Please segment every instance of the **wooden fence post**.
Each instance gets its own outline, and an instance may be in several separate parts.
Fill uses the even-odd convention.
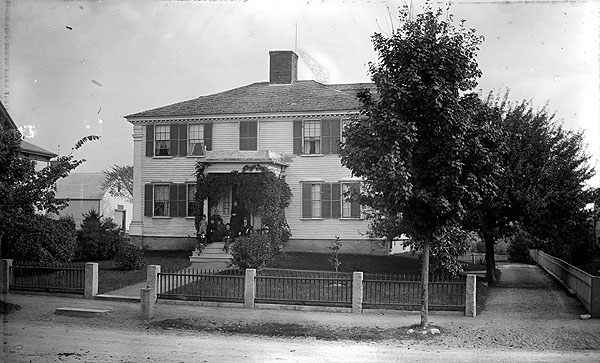
[[[353,272],[352,287],[352,313],[362,313],[363,297],[363,272]]]
[[[245,269],[245,279],[244,300],[244,304],[245,308],[250,309],[254,309],[255,307],[256,283],[255,282],[256,273],[256,269]]]
[[[13,260],[11,259],[3,259],[1,260],[0,261],[0,292],[1,294],[5,294],[9,293],[10,279],[10,267],[12,266]]]
[[[476,317],[476,275],[468,274],[466,281],[466,297],[465,316],[472,317]]]
[[[84,279],[85,283],[84,290],[84,297],[87,299],[91,299],[95,297],[98,293],[98,263],[89,262],[85,264]]]
[[[151,289],[150,296],[151,300],[155,302],[157,300],[158,282],[158,275],[161,271],[161,265],[147,265],[147,276],[146,280],[147,284],[147,288]]]

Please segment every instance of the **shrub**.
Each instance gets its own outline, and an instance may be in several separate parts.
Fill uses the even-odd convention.
[[[269,233],[261,234],[254,233],[247,237],[240,237],[236,239],[231,249],[232,261],[232,265],[242,269],[252,268],[259,269],[264,267],[272,260],[280,256],[282,252],[276,244],[272,242]]]
[[[527,232],[521,228],[517,228],[514,233],[510,236],[505,239],[509,242],[508,249],[508,253],[512,262],[518,262],[529,263],[531,260],[529,254],[529,248],[532,244],[532,236]]]
[[[75,221],[71,218],[63,218],[56,220],[43,215],[36,214],[18,222],[20,226],[18,230],[18,235],[10,237],[7,253],[8,257],[18,260],[37,262],[67,262],[74,258],[77,243],[76,236]]]
[[[117,253],[115,257],[115,264],[119,267],[123,269],[131,271],[136,270],[142,269],[145,265],[145,250],[134,245],[128,243],[120,245]]]
[[[509,241],[505,238],[500,238],[495,242],[494,247],[494,253],[498,255],[506,255],[508,252],[509,245]]]
[[[83,220],[80,231],[78,231],[78,249],[77,258],[81,260],[105,260],[112,259],[115,255],[120,245],[125,243],[124,237],[121,234],[121,232],[111,218],[103,218],[101,214],[93,209],[88,212],[83,214]]]

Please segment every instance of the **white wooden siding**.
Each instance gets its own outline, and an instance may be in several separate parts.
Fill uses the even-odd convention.
[[[288,120],[265,120],[259,122],[259,150],[268,150],[283,153],[293,153],[293,122]]]

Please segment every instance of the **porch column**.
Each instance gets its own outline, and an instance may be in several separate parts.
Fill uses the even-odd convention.
[[[143,196],[142,171],[142,158],[145,157],[142,149],[143,143],[143,134],[144,128],[140,125],[134,125],[133,129],[134,131],[133,135],[134,147],[133,192],[132,219],[129,228],[129,234],[132,238],[132,242],[137,245],[142,246],[143,224],[142,220],[144,203]]]

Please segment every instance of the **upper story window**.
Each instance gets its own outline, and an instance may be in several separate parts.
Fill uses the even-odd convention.
[[[204,150],[212,150],[212,123],[175,124],[146,125],[146,157],[162,156],[175,157],[179,156],[183,157],[188,156],[204,156]]]
[[[239,121],[239,150],[257,150],[258,139],[257,135],[258,135],[257,129],[258,125],[257,121]]]
[[[321,154],[321,120],[315,120],[313,121],[305,121],[303,127],[303,154]]]
[[[295,120],[293,123],[293,148],[294,154],[304,155],[337,154],[339,142],[341,137],[340,127],[341,123],[341,118],[325,118],[321,120]]]
[[[170,125],[156,125],[155,128],[154,146],[155,150],[155,156],[171,156],[170,133]]]
[[[195,156],[199,156],[204,155],[204,124],[189,124],[188,127],[188,144],[187,151],[188,149],[187,155]]]

